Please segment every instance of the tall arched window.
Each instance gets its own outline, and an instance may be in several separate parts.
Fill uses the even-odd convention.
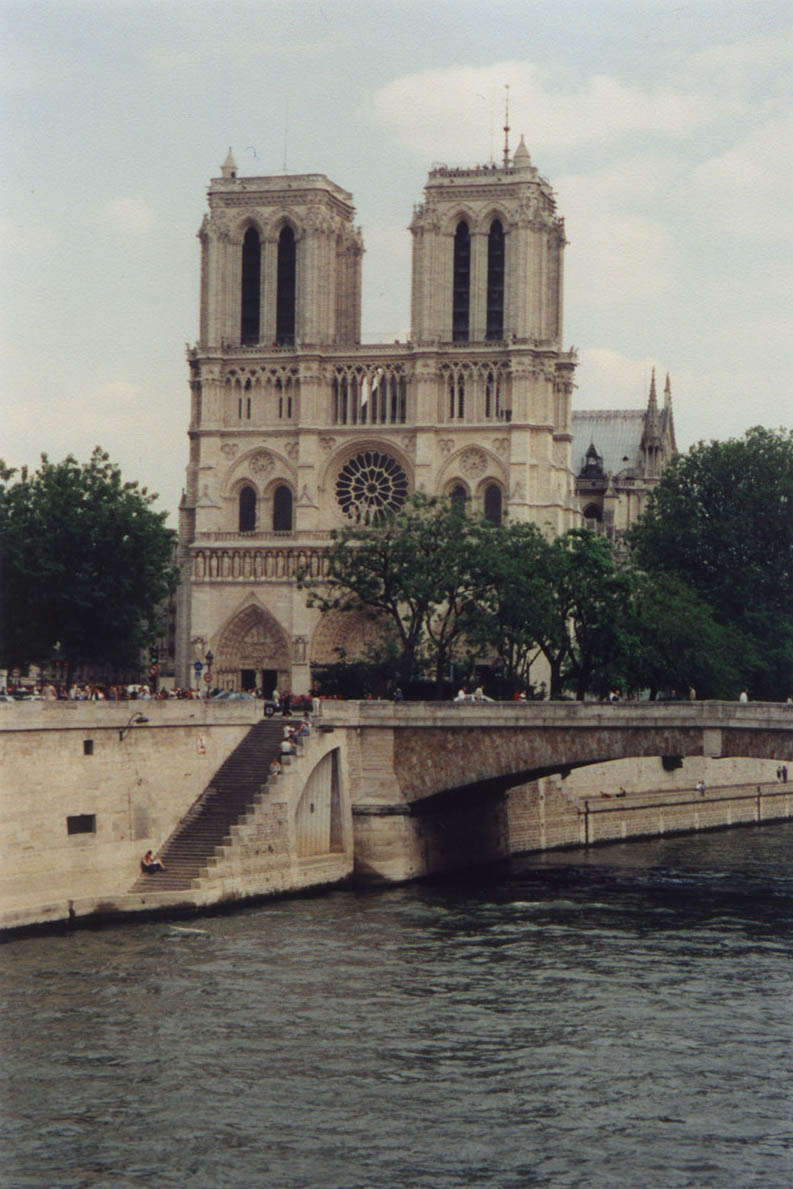
[[[249,486],[244,486],[240,492],[239,497],[239,532],[246,532],[253,531],[256,526],[256,494],[253,488]]]
[[[452,506],[457,510],[462,512],[465,508],[468,494],[465,488],[462,484],[456,484],[453,488],[450,494],[450,499]]]
[[[296,243],[294,233],[290,226],[284,226],[279,237],[278,250],[276,322],[276,340],[279,345],[294,345],[296,330]]]
[[[261,270],[261,250],[259,236],[255,228],[249,227],[243,239],[242,254],[241,326],[241,339],[242,345],[259,343]]]
[[[292,492],[288,487],[281,485],[275,489],[273,501],[273,531],[292,531],[293,501]]]
[[[487,311],[487,324],[486,335],[487,339],[502,339],[504,331],[504,289],[505,267],[505,239],[502,223],[497,219],[492,223],[488,237]]]
[[[455,231],[453,277],[453,341],[468,341],[469,335],[470,287],[470,235],[468,226],[462,219]]]
[[[502,520],[502,493],[500,487],[494,484],[491,484],[486,488],[484,500],[484,514],[486,519],[493,524],[501,524]]]

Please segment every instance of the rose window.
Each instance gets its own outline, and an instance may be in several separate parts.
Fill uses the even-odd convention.
[[[351,458],[339,472],[336,483],[336,496],[338,504],[349,519],[358,524],[373,524],[386,512],[398,510],[406,501],[408,489],[407,477],[401,466],[390,456],[374,451],[366,451]]]

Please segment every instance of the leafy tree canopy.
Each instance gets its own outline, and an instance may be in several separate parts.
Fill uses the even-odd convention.
[[[739,439],[699,444],[673,461],[664,473],[650,499],[644,515],[629,534],[635,562],[648,573],[662,572],[678,577],[712,608],[716,622],[742,635],[744,659],[737,684],[751,684],[754,696],[783,697],[790,693],[793,654],[793,430],[754,428]]]
[[[448,658],[453,640],[459,636],[466,606],[471,596],[472,565],[470,560],[476,537],[474,521],[446,501],[415,495],[399,513],[387,515],[370,527],[348,526],[338,532],[326,556],[326,572],[320,581],[301,574],[298,581],[309,590],[308,602],[326,611],[360,611],[387,624],[398,647],[398,680],[404,689],[419,674],[424,660],[438,671]]]
[[[11,470],[0,464],[0,548],[3,611],[2,659],[5,666],[21,666],[50,659],[58,643],[70,667],[77,661],[108,665],[117,670],[136,663],[141,648],[153,639],[157,610],[176,586],[176,570],[172,562],[174,533],[165,526],[166,513],[153,511],[156,496],[134,482],[124,482],[119,469],[98,446],[87,464],[80,464],[71,455],[56,465],[42,455],[40,468],[32,475]]]

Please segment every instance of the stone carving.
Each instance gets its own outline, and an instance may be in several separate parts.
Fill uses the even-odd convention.
[[[509,438],[503,437],[505,438],[499,438],[493,439],[493,447],[500,455],[506,455],[509,450]]]
[[[486,454],[481,448],[475,447],[470,447],[463,452],[460,462],[460,468],[462,472],[470,477],[474,477],[481,474],[485,470],[487,461]]]
[[[285,451],[288,457],[293,461],[298,458],[299,450],[299,446],[297,440],[291,440],[285,444]]]
[[[269,454],[265,452],[260,452],[253,457],[250,462],[250,471],[261,479],[267,478],[273,471],[275,466],[273,457]]]
[[[304,636],[295,636],[293,639],[293,659],[297,662],[305,662],[307,651],[307,638]]]
[[[224,443],[221,447],[221,452],[226,458],[231,459],[235,457],[240,447],[235,443]]]
[[[319,443],[321,448],[325,454],[329,454],[336,444],[336,439],[332,436],[321,436],[319,439]]]
[[[453,449],[454,443],[453,439],[448,438],[446,439],[440,439],[438,444],[441,455],[445,457],[448,457]]]
[[[403,434],[400,440],[402,445],[405,450],[411,453],[415,451],[416,441],[415,434]]]

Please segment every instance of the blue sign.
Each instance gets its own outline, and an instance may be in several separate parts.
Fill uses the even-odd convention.
[[[199,674],[203,668],[203,663],[199,660],[194,662],[194,671]]]

